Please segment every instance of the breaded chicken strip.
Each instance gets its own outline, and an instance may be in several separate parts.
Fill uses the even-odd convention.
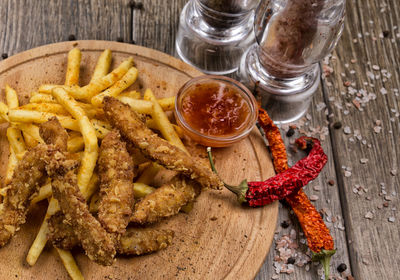
[[[45,182],[46,176],[46,167],[50,162],[52,157],[62,156],[59,150],[63,145],[63,140],[66,146],[67,135],[64,129],[62,128],[57,119],[53,119],[44,123],[40,127],[41,136],[45,139],[52,138],[54,141],[46,141],[48,145],[40,144],[26,152],[23,158],[19,163],[14,173],[11,183],[7,185],[7,193],[0,210],[0,247],[4,246],[19,228],[21,224],[25,223],[25,218],[28,206],[32,198],[37,192],[40,186]]]
[[[48,219],[49,232],[47,237],[49,241],[51,241],[54,246],[66,250],[70,250],[76,246],[80,244],[79,240],[73,229],[71,224],[65,219],[65,216],[61,210]]]
[[[200,194],[201,186],[196,181],[186,178],[181,175],[179,175],[172,178],[171,181],[163,185],[152,193],[146,196],[135,205],[135,211],[130,221],[139,224],[144,224],[156,222],[163,218],[172,216],[178,213],[181,207],[194,200],[196,196]]]
[[[128,228],[121,236],[116,246],[117,251],[119,254],[132,255],[141,255],[157,251],[165,248],[172,243],[174,232],[169,230],[146,229],[136,228]],[[55,223],[55,232],[53,229],[50,239],[56,247],[66,250],[70,250],[80,244],[78,239],[73,230],[72,226],[64,219],[65,215],[56,214],[49,219],[49,225],[50,229]]]
[[[52,117],[46,122],[40,125],[39,130],[40,135],[46,144],[52,144],[56,147],[61,151],[67,151],[67,146],[68,134],[64,128],[62,127],[60,123],[56,117]]]
[[[170,230],[143,229],[136,228],[129,228],[121,237],[119,246],[117,249],[119,254],[130,255],[140,255],[149,253],[157,251],[165,248],[172,243],[172,240],[174,236],[174,232]]]
[[[11,183],[6,186],[7,191],[3,202],[0,206],[0,247],[4,246],[19,229],[19,226],[25,222],[26,215],[30,201],[35,194],[37,193],[41,185],[45,183],[46,177],[46,167],[49,163],[51,159],[61,153],[52,145],[40,144],[26,152],[22,159],[18,164],[14,172]]]
[[[119,131],[113,130],[105,136],[101,144],[98,162],[100,185],[100,198],[98,215],[98,219],[107,232],[119,235],[124,233],[131,217],[134,203],[133,181],[135,170],[135,166],[130,155],[127,151],[125,143],[121,141]]]
[[[122,136],[140,149],[145,156],[155,161],[169,169],[180,172],[199,182],[204,187],[210,187],[214,189],[219,189],[223,187],[223,184],[219,177],[206,166],[200,163],[180,149],[174,146],[154,133],[142,122],[137,114],[127,105],[112,97],[105,97],[103,103],[103,107],[106,117],[111,124],[120,131]]]
[[[74,166],[67,161],[54,158],[52,164],[47,168],[48,172],[52,179],[52,187],[53,195],[58,201],[61,209],[65,216],[65,218],[72,227],[76,235],[87,255],[90,259],[102,265],[112,265],[116,252],[114,243],[111,237],[96,219],[90,213],[85,200],[79,190],[77,183],[77,177],[73,169]]]

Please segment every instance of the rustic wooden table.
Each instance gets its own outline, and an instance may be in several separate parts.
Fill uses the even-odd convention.
[[[400,3],[396,0],[347,0],[346,23],[341,40],[332,55],[320,64],[327,76],[321,78],[321,85],[306,116],[298,123],[295,135],[285,140],[289,146],[294,137],[300,134],[310,134],[322,139],[323,147],[328,154],[329,162],[320,176],[305,191],[314,198],[316,207],[324,213],[324,218],[335,239],[337,252],[332,261],[332,273],[339,277],[336,267],[343,262],[348,266],[344,275],[353,275],[355,279],[400,279],[400,259],[397,248],[400,241],[398,208],[399,203],[400,169],[399,119],[400,105]],[[186,0],[157,0],[138,2],[123,0],[97,0],[75,1],[65,0],[41,1],[16,0],[12,1],[0,0],[0,53],[5,57],[40,45],[73,39],[88,39],[115,40],[134,43],[175,55],[175,37],[180,12]],[[298,267],[306,252],[303,237],[295,218],[285,206],[281,206],[275,242],[256,279],[319,279],[318,266],[311,263]],[[278,259],[286,254],[275,249],[276,243],[285,249],[285,239],[295,248],[288,252],[295,257],[294,269]],[[288,269],[291,274],[281,273],[278,278],[275,273],[280,269]],[[282,133],[286,134],[288,127],[282,127]]]

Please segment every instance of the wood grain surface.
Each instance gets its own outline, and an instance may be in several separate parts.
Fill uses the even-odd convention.
[[[347,0],[345,28],[330,63],[333,73],[322,81],[322,86],[316,93],[303,129],[310,133],[319,129],[329,129],[322,144],[330,159],[319,178],[306,188],[306,193],[320,196],[314,203],[319,210],[327,210],[332,215],[325,215],[324,219],[332,231],[338,252],[333,258],[332,272],[337,275],[336,267],[341,263],[347,264],[347,273],[353,273],[354,279],[397,279],[400,272],[399,258],[396,249],[399,242],[399,165],[399,119],[398,114],[400,105],[399,96],[392,90],[400,87],[399,61],[400,57],[400,1],[360,0]],[[103,0],[80,1],[58,0],[48,1],[2,0],[0,7],[0,52],[10,55],[44,44],[67,40],[71,33],[79,39],[123,40],[127,42],[133,40],[138,44],[176,55],[174,42],[178,25],[179,13],[187,0],[151,0],[141,1]],[[352,82],[351,88],[366,90],[377,95],[377,99],[368,103],[362,113],[354,108],[352,101],[355,96],[348,94],[349,88],[342,84],[347,81]],[[319,279],[314,265],[310,265],[310,273],[303,267],[296,267],[293,274],[280,274],[278,279]],[[277,228],[277,240],[294,226],[297,232],[301,232],[295,218],[285,206],[279,210],[279,223],[288,220],[292,225],[287,229]],[[270,279],[276,273],[272,263],[277,252],[271,250],[256,279]],[[391,73],[391,78],[383,82],[382,77],[374,80],[367,77],[367,70],[377,75],[382,73],[371,68],[374,64]],[[361,185],[368,189],[368,193],[354,194],[354,188]],[[393,196],[389,202],[382,193],[380,183],[385,183],[386,193]],[[381,120],[382,131],[378,134],[374,132],[376,120]],[[365,146],[354,135],[355,129],[368,142]],[[317,107],[322,103],[327,104],[329,117]],[[352,168],[351,177],[345,177],[342,166]],[[370,220],[364,217],[368,211],[374,211],[374,218]],[[342,122],[341,129],[334,129],[333,124],[338,121]],[[285,138],[288,147],[298,133],[294,136]],[[344,126],[349,126],[352,134],[344,134]],[[360,158],[370,159],[366,165],[360,164]],[[383,96],[379,90],[383,87],[389,92]],[[334,186],[327,186],[326,180],[334,180]],[[298,233],[297,240],[300,245],[304,238]],[[291,156],[293,163],[301,154],[295,154]],[[398,171],[396,177],[390,174],[391,169]],[[390,216],[396,218],[394,223],[387,222]],[[323,186],[321,191],[314,190],[314,186]],[[284,136],[288,128],[284,127],[282,131]],[[332,217],[339,221],[332,223]],[[304,245],[299,251],[305,252]],[[339,102],[344,109],[339,109]],[[341,226],[344,222],[345,232]],[[351,136],[355,142],[350,142]],[[388,207],[382,207],[385,202]]]
[[[86,279],[98,279],[106,277],[114,279],[189,279],[193,278],[234,279],[253,279],[262,264],[271,244],[277,218],[278,206],[277,202],[264,208],[248,209],[240,206],[229,191],[211,191],[204,191],[195,204],[193,211],[188,214],[181,214],[160,223],[155,227],[172,229],[176,232],[173,245],[157,253],[134,258],[119,258],[112,267],[101,267],[92,262],[81,252],[76,252],[78,263]],[[3,89],[7,83],[18,92],[21,103],[25,101],[31,92],[43,83],[63,84],[65,73],[67,54],[71,48],[76,47],[82,49],[81,86],[88,83],[98,57],[104,48],[110,48],[113,53],[113,68],[132,54],[140,75],[131,89],[141,90],[150,87],[158,97],[173,96],[187,80],[201,73],[180,61],[167,55],[150,49],[121,43],[100,41],[77,41],[49,45],[24,52],[0,63],[0,85]],[[0,263],[1,277],[24,279],[68,279],[67,274],[57,257],[50,247],[45,250],[36,265],[30,268],[23,262],[28,249],[35,236],[46,208],[46,203],[42,203],[31,211],[27,222],[8,245],[0,250],[0,259],[9,261]],[[228,148],[214,150],[216,165],[222,178],[232,184],[238,184],[244,177],[253,180],[264,180],[274,175],[273,167],[267,150],[259,131],[255,128],[248,138]],[[1,129],[0,172],[4,175],[8,154],[5,132],[7,126],[3,124]]]
[[[400,32],[400,1],[383,2],[375,0],[347,1],[347,19],[341,40],[333,54],[336,58],[331,63],[335,71],[324,82],[324,95],[334,116],[331,122],[340,121],[344,126],[339,130],[331,128],[330,134],[333,145],[333,152],[341,197],[351,266],[356,279],[399,279],[400,271],[400,261],[397,245],[400,241],[399,205],[400,181],[400,127],[399,123],[400,101],[398,92],[400,88]],[[361,111],[354,106],[353,101],[360,96],[360,91],[375,94],[377,98],[365,103]],[[354,193],[354,187],[363,186],[368,192],[359,194]],[[351,175],[346,177],[344,167],[351,168]],[[352,131],[347,134],[343,132],[346,125]],[[370,212],[374,215],[371,220],[364,217]],[[374,129],[381,126],[381,131],[377,134]],[[362,164],[360,159],[367,159],[368,163]],[[390,217],[396,218],[395,222],[389,222]],[[343,109],[339,109],[338,103],[343,104]],[[385,71],[391,75],[385,79]],[[351,86],[345,86],[345,82],[350,82]]]

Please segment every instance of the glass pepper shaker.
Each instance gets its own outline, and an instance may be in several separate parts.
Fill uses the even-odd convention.
[[[254,10],[260,0],[190,0],[183,9],[180,16],[180,21],[176,41],[176,50],[181,59],[202,71],[209,74],[215,74],[219,75],[228,74],[237,71],[239,65],[240,59],[244,53],[254,42],[253,24],[254,16]]]
[[[312,96],[319,84],[320,78],[320,70],[318,62],[334,48],[342,32],[345,12],[345,0],[262,0],[255,13],[254,28],[256,42],[241,59],[239,75],[243,83],[252,88],[261,96],[262,106],[267,109],[274,122],[285,123],[293,121],[301,117],[307,110],[310,104]]]

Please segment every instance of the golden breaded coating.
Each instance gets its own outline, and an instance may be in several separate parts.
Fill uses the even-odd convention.
[[[172,216],[178,213],[181,207],[194,200],[196,196],[200,193],[201,186],[196,181],[188,179],[180,175],[172,177],[171,181],[163,185],[152,193],[146,196],[135,205],[135,211],[130,221],[139,224],[144,224],[156,222],[163,218]]]
[[[103,103],[103,107],[106,117],[111,124],[120,131],[122,136],[141,150],[144,155],[164,166],[168,169],[180,172],[199,182],[204,187],[210,187],[216,189],[221,189],[223,184],[219,177],[206,166],[200,163],[180,149],[174,146],[154,133],[141,121],[139,116],[127,105],[112,97],[105,97]]]
[[[170,230],[144,229],[139,228],[128,228],[121,236],[116,247],[118,253],[126,255],[141,255],[157,251],[165,248],[172,243],[172,240],[174,236],[174,232]],[[80,244],[78,239],[75,234],[71,225],[64,221],[64,215],[60,215],[56,214],[50,218],[49,225],[51,234],[49,234],[49,240],[52,241],[53,245],[60,249],[69,250]],[[53,223],[57,224],[56,228],[61,230],[54,233],[51,229]]]
[[[65,160],[48,168],[48,172],[52,179],[52,187],[53,195],[58,201],[61,209],[65,216],[65,219],[72,225],[73,229],[88,257],[92,260],[102,265],[112,265],[116,252],[114,243],[111,237],[96,219],[92,215],[89,210],[85,200],[79,190],[77,183],[77,176]],[[58,161],[55,157],[53,161]]]
[[[0,206],[0,247],[4,246],[19,229],[19,226],[25,222],[26,215],[30,201],[32,198],[38,191],[41,185],[45,183],[46,177],[46,166],[48,165],[52,158],[62,154],[52,145],[40,144],[26,152],[22,159],[18,164],[16,168],[11,181],[6,187],[7,191],[3,202]]]
[[[172,243],[174,232],[170,230],[143,229],[136,228],[128,228],[124,235],[121,236],[120,240],[120,244],[118,248],[118,253],[128,255],[140,255],[149,253],[157,251],[165,248]]]
[[[131,217],[134,203],[134,199],[133,182],[135,167],[131,157],[127,151],[125,143],[121,141],[119,131],[113,130],[106,135],[101,144],[98,162],[98,166],[100,183],[100,197],[99,204],[98,219],[102,225],[109,233],[118,234],[124,233]]]
[[[62,127],[60,123],[56,117],[52,117],[46,122],[41,124],[39,130],[40,135],[46,144],[52,144],[56,147],[61,151],[65,151],[67,150],[67,146],[68,134],[64,128]]]
[[[61,212],[63,211],[59,211],[49,218],[47,222],[48,222],[49,234],[48,232],[47,238],[55,247],[60,248],[66,250],[70,250],[79,244],[79,240],[75,234],[71,224],[65,219],[65,215]]]

